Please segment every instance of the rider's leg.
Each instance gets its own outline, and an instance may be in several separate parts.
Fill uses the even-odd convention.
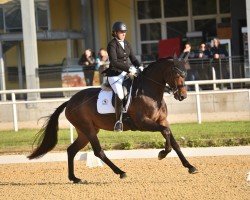
[[[122,113],[123,109],[123,101],[121,100],[117,94],[116,93],[115,100],[115,106],[116,118],[116,122],[114,127],[114,131],[121,132],[123,130],[122,117],[123,111]]]
[[[108,81],[116,95],[115,105],[116,119],[116,123],[114,127],[114,131],[121,131],[123,130],[122,119],[123,102],[124,94],[122,86],[123,81],[126,74],[126,72],[124,72],[119,75],[119,76],[108,77]]]

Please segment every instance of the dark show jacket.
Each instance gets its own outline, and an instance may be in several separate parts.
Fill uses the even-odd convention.
[[[223,46],[219,45],[218,47],[212,47],[211,50],[212,57],[215,55],[213,54],[225,55],[223,56],[228,57],[228,52],[227,51]]]
[[[108,69],[103,72],[108,76],[117,76],[123,72],[121,71],[124,71],[129,72],[129,68],[130,66],[128,61],[128,57],[134,66],[139,67],[140,65],[139,61],[136,58],[129,43],[125,40],[124,41],[124,49],[116,38],[113,38],[109,43],[107,49],[108,54],[109,56],[110,64]]]

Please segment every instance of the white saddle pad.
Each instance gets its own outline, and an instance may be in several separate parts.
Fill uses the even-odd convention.
[[[98,96],[97,103],[97,109],[98,113],[102,114],[115,113],[115,109],[113,105],[112,104],[112,99],[113,91],[107,91],[101,90]]]
[[[97,109],[98,113],[103,114],[115,113],[115,109],[113,105],[112,106],[112,101],[113,91],[109,90],[101,90],[98,96],[97,103]],[[131,89],[128,97],[128,101],[124,109],[123,108],[123,113],[126,113],[128,109],[129,103],[130,105],[131,95]]]

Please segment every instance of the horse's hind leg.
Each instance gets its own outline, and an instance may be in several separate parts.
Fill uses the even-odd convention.
[[[115,174],[119,174],[121,179],[126,177],[126,173],[120,169],[113,163],[107,157],[102,149],[98,138],[95,132],[94,134],[90,134],[86,135],[88,137],[89,141],[90,142],[94,152],[94,155],[98,157],[112,169]]]
[[[78,130],[77,129],[78,136],[76,140],[69,146],[67,150],[68,158],[68,177],[70,181],[73,181],[73,183],[78,183],[82,182],[81,179],[77,178],[74,174],[74,158],[78,151],[85,147],[88,143],[89,142],[85,135]]]
[[[190,174],[193,174],[198,172],[198,170],[193,166],[189,163],[183,154],[178,143],[176,141],[171,131],[170,137],[170,141],[173,148],[176,152],[182,163],[184,167],[188,168],[190,170],[188,170]]]

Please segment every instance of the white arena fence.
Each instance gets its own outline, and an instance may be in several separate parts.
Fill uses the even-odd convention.
[[[83,89],[94,87],[99,87],[97,86],[88,86],[86,87],[80,87],[58,88],[35,89],[4,90],[0,92],[1,96],[9,94],[11,95],[11,100],[0,101],[0,105],[12,105],[13,119],[13,126],[15,131],[17,132],[18,131],[17,104],[35,104],[39,103],[60,102],[64,102],[70,99],[65,97],[53,99],[46,99],[24,100],[16,100],[16,95],[18,94],[41,93],[48,92],[46,93],[61,92],[75,92],[79,91]],[[250,83],[250,78],[243,78],[241,79],[230,79],[214,80],[210,80],[188,81],[187,80],[186,85],[190,86],[191,85],[195,86],[195,91],[187,93],[189,94],[187,95],[195,95],[196,97],[196,103],[197,121],[199,124],[202,122],[201,117],[201,106],[200,95],[209,94],[235,93],[248,93],[248,100],[250,105],[250,88],[240,89],[217,90],[214,90],[200,91],[200,86],[203,85],[209,85],[223,84],[244,83]],[[70,127],[71,141],[73,141],[73,127],[71,124]],[[170,95],[167,93],[163,94],[166,95]]]

